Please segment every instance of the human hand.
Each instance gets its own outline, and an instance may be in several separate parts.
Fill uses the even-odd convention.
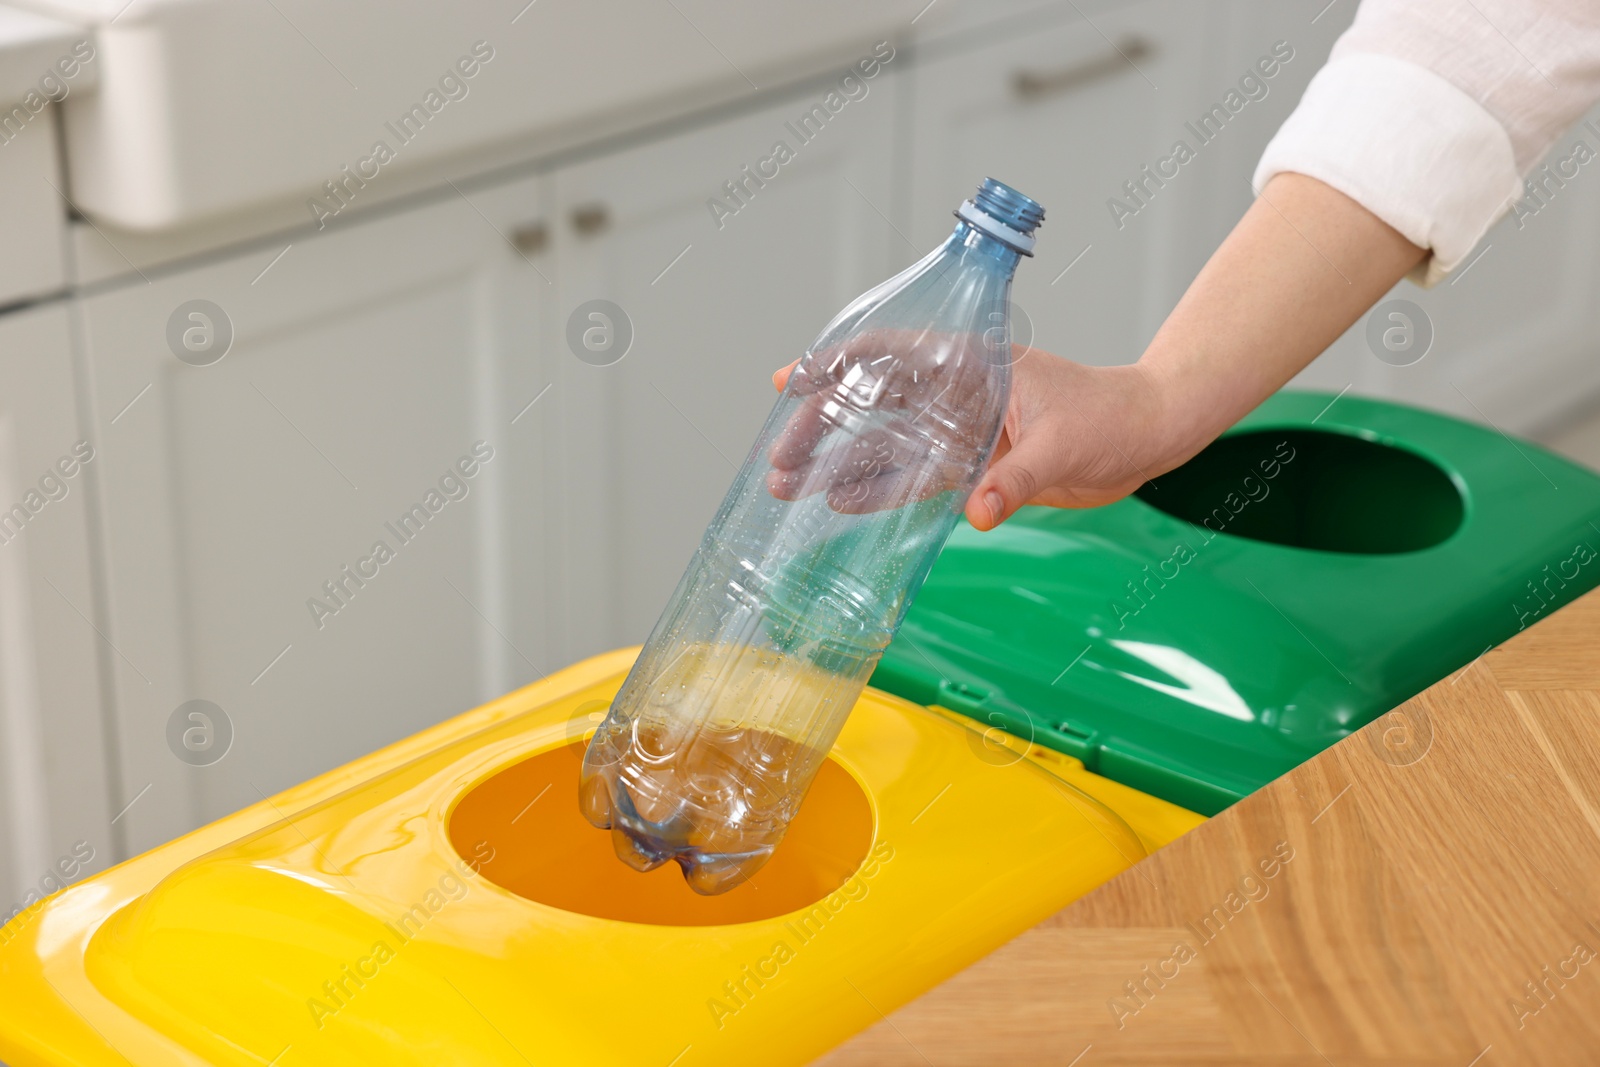
[[[966,517],[980,530],[992,529],[1026,503],[1085,508],[1110,503],[1184,462],[1310,363],[1427,254],[1353,199],[1313,178],[1288,172],[1274,177],[1184,295],[1137,364],[1089,367],[1035,349],[1015,348],[1012,389],[998,446],[966,502]],[[891,508],[969,484],[972,468],[986,444],[948,435],[930,452],[925,431],[993,423],[955,414],[987,393],[991,354],[978,352],[979,337],[964,343],[909,331],[886,331],[855,354],[821,353],[778,371],[773,380],[780,389],[804,361],[808,400],[774,444],[769,484],[774,495],[791,500],[825,489],[834,510],[861,512]],[[828,396],[842,385],[890,388],[894,417],[855,444],[843,433],[838,448],[827,448]]]
[[[1013,382],[1003,430],[991,462],[968,498],[965,515],[978,530],[990,530],[1026,503],[1087,508],[1110,503],[1186,459],[1198,446],[1166,435],[1161,392],[1152,375],[1140,365],[1091,368],[1038,349],[1014,348]],[[984,359],[950,359],[949,338],[942,349],[921,350],[899,331],[884,331],[857,339],[848,351],[815,355],[777,371],[773,383],[782,390],[792,374],[802,374],[795,391],[811,399],[791,419],[771,451],[770,489],[781,498],[794,499],[825,488],[836,511],[861,512],[893,507],[966,483],[984,441],[946,440],[933,469],[913,483],[897,460],[914,438],[890,428],[868,432],[837,447],[812,453],[830,427],[825,398],[841,381],[894,391],[886,399],[905,426],[919,421],[934,399],[933,411],[949,411],[971,401],[971,391],[989,387]],[[887,381],[870,368],[896,348],[901,372]]]

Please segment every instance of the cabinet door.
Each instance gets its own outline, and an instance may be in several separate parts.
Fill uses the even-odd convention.
[[[1199,117],[1201,101],[1219,97],[1231,86],[1210,84],[1207,56],[1216,33],[1209,6],[1174,0],[1155,0],[1080,16],[1076,5],[1056,5],[1035,13],[1031,30],[977,47],[931,56],[907,74],[915,104],[906,231],[922,245],[943,237],[951,212],[988,175],[1005,182],[1042,203],[1046,210],[1036,258],[1020,265],[1014,301],[1031,323],[1034,344],[1091,365],[1134,361],[1200,262],[1180,241],[1184,221],[1204,199],[1197,172],[1207,163],[1207,146],[1161,186],[1150,183],[1143,205],[1130,197],[1123,184],[1143,179],[1141,168],[1169,155],[1178,138],[1196,141],[1183,124]],[[1115,220],[1107,203],[1115,198],[1137,210]],[[1017,322],[1018,340],[1028,340],[1027,322]]]
[[[514,498],[538,497],[542,446],[533,418],[514,418],[541,375],[532,332],[545,298],[536,271],[466,199],[452,193],[429,206],[359,222],[282,246],[264,244],[204,266],[99,293],[83,301],[105,504],[112,670],[124,792],[139,797],[124,817],[130,847],[138,850],[461,711],[537,674],[545,650],[509,645],[508,601],[546,595],[535,579],[509,590],[506,569]],[[538,180],[498,191],[538,212]],[[538,529],[523,526],[514,552],[542,558]]]
[[[641,641],[660,613],[775,399],[771,373],[800,356],[832,316],[854,296],[920,256],[943,234],[912,244],[887,219],[895,207],[889,179],[896,71],[891,64],[867,83],[866,96],[845,104],[804,144],[796,134],[802,118],[824,102],[832,83],[819,82],[780,104],[553,174],[560,212],[558,297],[549,346],[562,346],[561,409],[569,465],[565,474],[583,505],[570,510],[564,564],[572,570],[572,595],[607,605],[608,615],[599,645]],[[633,339],[624,356],[615,351],[579,355],[583,329],[604,324],[582,317],[593,300],[609,301],[625,313]],[[762,185],[746,180],[741,207],[727,197],[725,185],[769,157],[781,140],[794,154]],[[739,207],[735,213],[712,212],[708,200]]]
[[[110,776],[98,672],[117,654],[99,634],[103,621],[94,597],[88,529],[95,478],[103,462],[98,435],[83,431],[74,402],[68,311],[61,301],[0,316],[0,923],[14,911],[115,857],[113,818],[123,799],[115,774]]]

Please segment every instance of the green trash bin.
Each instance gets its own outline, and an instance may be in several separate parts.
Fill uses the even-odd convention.
[[[1388,402],[1287,391],[1271,398],[1198,456],[1117,504],[1090,510],[1027,508],[990,534],[958,526],[873,676],[871,684],[917,702],[950,708],[1081,760],[1089,770],[1205,815],[1215,814],[1600,583],[1600,477],[1533,445],[1457,419]],[[1395,750],[1396,763],[1425,754],[1428,736],[1414,736]]]

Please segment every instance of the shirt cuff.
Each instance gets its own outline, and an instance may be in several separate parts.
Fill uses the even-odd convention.
[[[1460,264],[1484,234],[1522,193],[1508,133],[1480,104],[1445,79],[1422,66],[1383,54],[1359,53],[1332,60],[1313,77],[1297,107],[1266,148],[1251,181],[1257,192],[1276,174],[1290,171],[1316,178],[1352,198],[1417,245],[1433,252],[1409,276],[1421,285],[1432,286]]]

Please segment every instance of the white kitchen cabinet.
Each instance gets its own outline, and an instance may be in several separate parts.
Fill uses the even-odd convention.
[[[117,653],[102,637],[92,580],[89,542],[90,502],[103,459],[98,435],[81,427],[73,396],[69,312],[64,302],[57,301],[0,317],[0,922],[17,907],[107,864],[114,856],[119,782],[111,767],[100,698],[100,671]]]
[[[508,501],[545,496],[536,475],[542,444],[534,415],[511,421],[542,375],[536,346],[515,341],[540,314],[544,295],[522,278],[534,271],[464,198],[453,196],[413,211],[359,222],[283,247],[263,244],[184,272],[131,282],[83,300],[105,520],[114,706],[121,747],[120,780],[130,798],[148,788],[124,817],[130,847],[136,851],[465,709],[536,673],[505,643],[507,596],[544,599],[536,577],[508,590],[504,577]],[[169,745],[169,720],[179,706],[196,699],[212,701],[232,724],[232,751],[207,766],[189,765]],[[174,313],[194,299],[210,301],[231,321],[232,345],[217,362],[197,366],[179,359],[168,342]],[[536,529],[521,528],[514,551],[536,559],[549,554]],[[506,191],[537,207],[539,181]],[[180,325],[203,348],[205,322],[185,319]],[[476,476],[444,481],[464,456]],[[401,526],[414,505],[437,513]],[[394,555],[384,563],[373,557],[379,541]]]
[[[540,152],[682,116],[712,103],[740,99],[752,85],[772,86],[827,61],[847,63],[858,43],[878,40],[915,16],[919,0],[814,0],[804,5],[736,0],[675,0],[671,3],[506,5],[496,0],[319,3],[315,0],[110,4],[97,0],[27,0],[28,5],[93,27],[102,53],[102,93],[70,100],[64,116],[71,180],[80,204],[103,223],[147,233],[246,216],[305,219],[304,197],[366,152],[387,121],[399,122],[411,105],[426,103],[427,135],[406,144],[371,195],[386,196],[401,179],[515,142]]]
[[[559,212],[558,313],[545,344],[560,351],[565,468],[573,490],[584,498],[570,511],[562,566],[586,574],[569,585],[570,594],[607,605],[606,644],[641,642],[660,613],[774,400],[770,374],[799,356],[847,301],[933,247],[938,236],[913,246],[886,218],[897,206],[891,176],[898,58],[867,83],[863,98],[846,104],[804,145],[796,135],[801,116],[825,100],[831,80],[801,89],[788,101],[683,135],[562,169],[553,175]],[[574,357],[565,337],[568,315],[594,298],[612,301],[631,319],[633,342],[625,357],[608,366],[591,365]],[[706,201],[725,196],[723,185],[771,154],[781,140],[795,153],[763,187],[747,182],[744,207],[718,220]]]

